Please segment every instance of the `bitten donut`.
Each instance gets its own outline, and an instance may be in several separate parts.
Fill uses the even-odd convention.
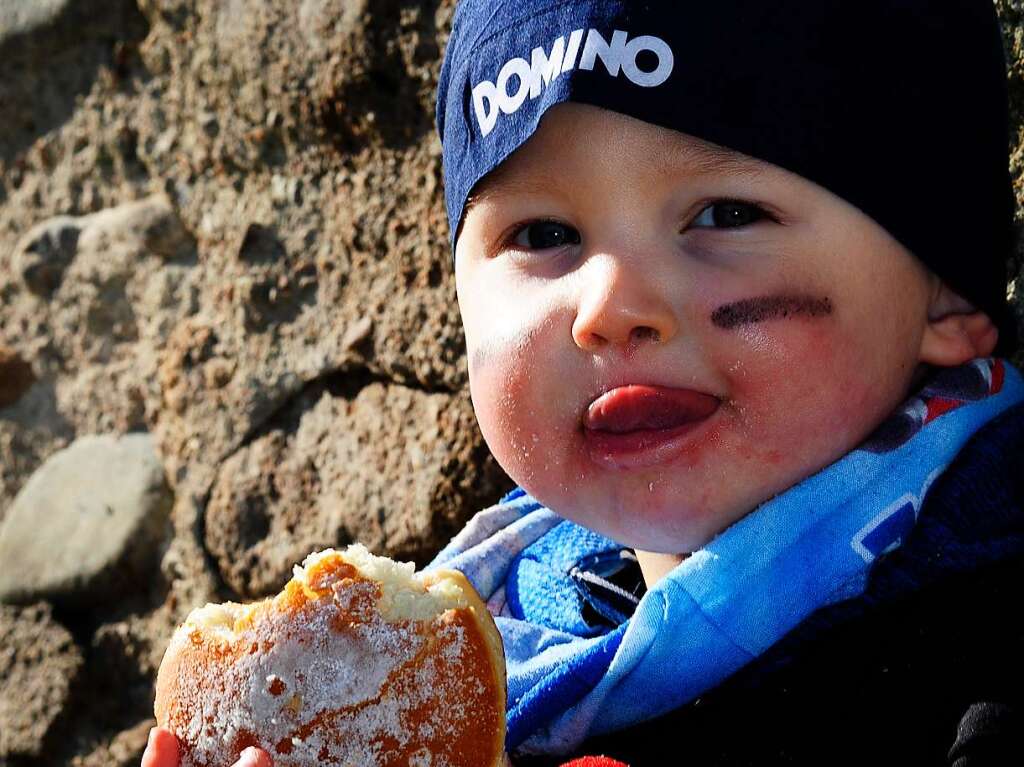
[[[372,767],[387,765],[478,767],[504,764],[505,708],[505,666],[500,636],[484,604],[464,576],[454,570],[415,574],[413,565],[371,555],[363,546],[354,545],[343,551],[328,550],[308,556],[279,595],[259,603],[210,605],[193,611],[172,637],[157,676],[155,710],[157,721],[179,738],[182,767],[229,767],[250,744],[269,751],[277,767],[330,764]]]

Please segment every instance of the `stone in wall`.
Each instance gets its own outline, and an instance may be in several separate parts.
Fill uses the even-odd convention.
[[[152,577],[159,545],[168,532],[167,516],[172,499],[150,437],[144,433],[121,436],[86,436],[48,459],[25,484],[0,528],[0,602],[22,603],[46,599],[79,611],[113,601],[145,588],[146,579]]]
[[[58,216],[41,221],[20,236],[9,255],[6,268],[0,254],[0,270],[15,276],[0,324],[0,336],[8,335],[20,359],[31,360],[39,382],[0,412],[0,519],[38,462],[69,443],[77,434],[146,430],[161,401],[156,374],[159,354],[174,326],[195,308],[195,239],[185,230],[168,197],[160,193],[85,216]]]

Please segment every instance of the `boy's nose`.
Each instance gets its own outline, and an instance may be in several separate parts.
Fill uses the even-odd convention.
[[[585,284],[580,297],[579,306],[572,328],[573,339],[580,348],[590,352],[602,351],[609,346],[630,350],[645,342],[666,343],[677,333],[677,320],[674,312],[662,294],[664,287],[656,285],[649,277],[639,274],[635,264],[613,261],[602,265],[597,272],[583,277]]]

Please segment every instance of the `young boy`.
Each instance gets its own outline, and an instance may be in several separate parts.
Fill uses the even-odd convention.
[[[438,106],[459,303],[465,327],[473,403],[488,446],[521,488],[475,518],[433,563],[466,571],[497,617],[509,660],[509,745],[515,765],[563,764],[573,756],[604,753],[634,763],[745,764],[847,762],[978,765],[1023,759],[1021,635],[1014,627],[1023,551],[1024,384],[1016,370],[991,354],[1012,349],[1016,332],[1003,293],[1013,211],[1007,166],[1005,67],[996,17],[988,0],[751,1],[464,0],[458,9],[441,79]],[[143,764],[175,764],[173,737],[157,731]],[[266,753],[249,752],[242,763],[270,764]]]

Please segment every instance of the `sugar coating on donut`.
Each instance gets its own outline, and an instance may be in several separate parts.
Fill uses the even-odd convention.
[[[343,553],[330,550],[307,558],[285,590],[272,600],[252,605],[210,605],[194,612],[173,637],[158,679],[158,719],[180,737],[183,767],[225,767],[249,744],[267,749],[280,767],[329,763],[375,766],[393,764],[471,766],[490,765],[500,756],[503,735],[504,685],[492,669],[493,646],[477,624],[473,606],[455,581],[446,578],[425,583],[412,567],[374,556],[354,545]]]

